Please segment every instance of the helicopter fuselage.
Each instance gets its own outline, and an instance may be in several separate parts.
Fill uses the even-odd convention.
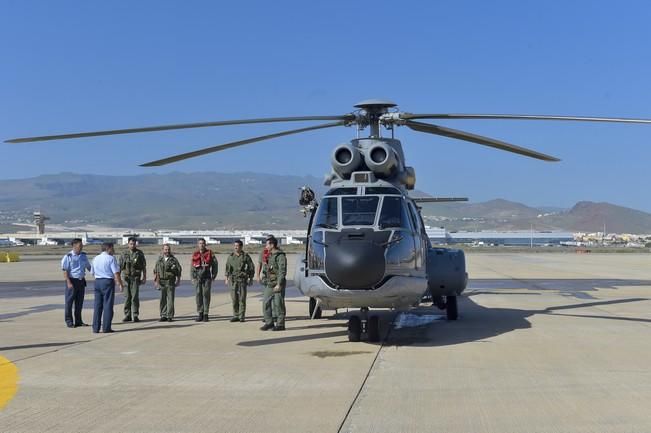
[[[431,247],[417,203],[407,194],[416,181],[413,169],[404,166],[401,146],[399,140],[384,138],[364,138],[335,148],[332,159],[333,171],[326,181],[331,188],[311,211],[308,240],[304,260],[298,262],[294,282],[304,295],[318,299],[322,309],[355,308],[407,308],[418,304],[428,290],[433,296],[452,296],[460,294],[465,288],[467,279],[463,251]]]

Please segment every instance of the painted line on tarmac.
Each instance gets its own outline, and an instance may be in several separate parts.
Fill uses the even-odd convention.
[[[359,398],[377,362],[380,353],[385,346],[386,341],[387,342],[390,335],[395,326],[396,318],[399,316],[396,314],[391,322],[387,333],[379,346],[377,351],[372,362],[367,371],[363,381],[358,390],[356,394],[348,408],[345,415],[342,420],[336,433],[341,433],[349,417],[352,410]]]
[[[1,411],[15,395],[18,389],[18,379],[19,381],[18,369],[15,364],[4,357],[0,355],[0,409]]]

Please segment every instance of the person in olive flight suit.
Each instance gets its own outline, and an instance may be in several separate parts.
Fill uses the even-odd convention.
[[[285,330],[285,296],[287,265],[287,260],[284,252],[278,248],[278,242],[275,237],[267,239],[267,248],[269,252],[268,262],[262,266],[265,274],[265,288],[263,294],[263,312],[265,323],[260,329],[265,331],[271,329],[275,331],[281,331]]]
[[[160,291],[160,317],[159,321],[163,322],[167,321],[172,322],[174,317],[174,300],[176,287],[180,284],[182,268],[176,257],[172,254],[170,244],[164,244],[162,250],[162,254],[158,259],[154,268],[154,284]]]
[[[146,261],[144,253],[137,248],[137,239],[134,237],[128,237],[128,248],[121,256],[119,262],[122,277],[125,282],[125,295],[124,312],[125,316],[122,322],[128,322],[132,320],[139,323],[139,288],[146,283]]]
[[[252,282],[255,271],[255,266],[250,256],[242,250],[243,245],[242,241],[238,240],[234,242],[234,252],[228,257],[225,269],[225,282],[226,286],[230,286],[230,290],[233,307],[233,316],[230,321],[233,322],[244,322],[246,306],[247,288]]]
[[[218,268],[218,262],[216,257],[211,250],[206,248],[206,243],[205,239],[201,238],[197,241],[198,249],[193,253],[191,261],[191,278],[196,290],[197,322],[203,321],[205,322],[209,321],[209,311],[211,296],[211,286],[213,281],[217,278]]]

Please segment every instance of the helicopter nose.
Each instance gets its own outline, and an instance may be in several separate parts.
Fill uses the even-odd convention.
[[[381,234],[382,239],[374,239],[378,236],[369,236],[365,233],[357,231],[353,233],[344,231],[339,233],[327,233],[326,239],[327,249],[325,261],[325,270],[327,278],[338,287],[349,289],[371,289],[381,281],[385,273],[385,246],[381,245],[386,241],[387,235]]]

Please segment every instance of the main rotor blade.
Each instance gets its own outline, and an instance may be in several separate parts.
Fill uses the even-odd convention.
[[[428,133],[475,143],[499,149],[546,161],[560,161],[560,159],[528,149],[511,144],[498,140],[458,130],[443,127],[431,124],[407,120],[405,124],[410,128],[416,131]]]
[[[160,166],[187,159],[240,146],[256,142],[299,133],[338,126],[344,126],[347,122],[342,120],[343,121],[329,123],[308,127],[280,132],[272,134],[255,137],[247,139],[214,146],[194,151],[185,153],[162,159],[142,164],[139,166],[144,167]]]
[[[651,119],[623,118],[592,117],[578,116],[533,115],[503,114],[423,114],[401,113],[399,118],[406,119],[475,119],[480,120],[485,119],[500,120],[498,119],[517,120],[550,120],[573,121],[598,122],[633,123],[639,123],[646,124],[651,123]]]
[[[66,139],[82,138],[89,137],[148,132],[196,128],[222,126],[244,124],[267,123],[301,121],[353,120],[355,116],[349,115],[329,116],[316,116],[284,117],[231,120],[167,125],[153,126],[137,128],[97,131],[55,135],[32,137],[10,139],[5,141],[7,143],[22,143]]]

